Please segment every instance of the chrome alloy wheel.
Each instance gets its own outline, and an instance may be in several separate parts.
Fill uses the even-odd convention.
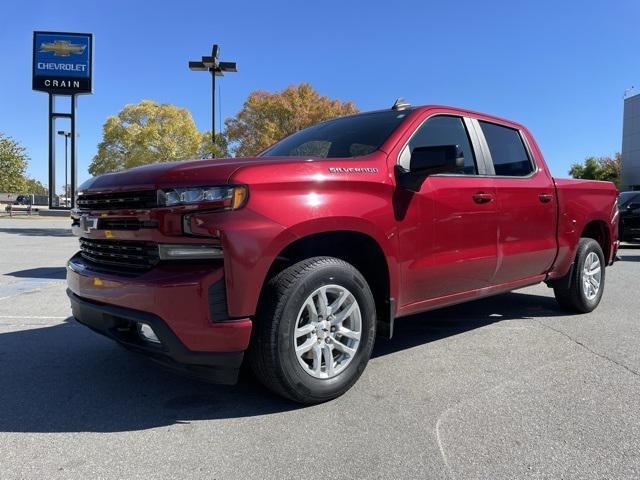
[[[325,285],[316,290],[308,296],[300,310],[295,324],[294,343],[295,352],[299,363],[308,374],[316,378],[327,379],[335,377],[348,366],[355,356],[359,345],[362,331],[362,322],[361,311],[356,299],[350,291],[340,285]]]
[[[590,252],[587,256],[584,263],[582,278],[584,294],[588,300],[593,300],[598,294],[600,287],[602,274],[601,269],[601,263],[598,255],[594,252]]]

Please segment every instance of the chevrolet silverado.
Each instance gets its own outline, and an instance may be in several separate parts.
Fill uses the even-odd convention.
[[[80,251],[68,261],[68,293],[77,321],[133,350],[172,368],[210,381],[233,384],[245,358],[259,380],[277,393],[298,402],[317,403],[340,396],[358,380],[370,357],[376,336],[391,338],[396,318],[545,282],[553,289],[560,307],[573,312],[589,312],[598,306],[604,290],[605,268],[613,263],[618,246],[617,190],[612,183],[553,178],[532,135],[522,124],[463,109],[435,106],[414,107],[397,102],[393,108],[330,120],[295,133],[255,157],[202,160],[155,164],[94,177],[81,185],[71,227],[80,238]]]

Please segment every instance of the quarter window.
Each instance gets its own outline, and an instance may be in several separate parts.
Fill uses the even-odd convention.
[[[450,145],[457,145],[464,157],[464,166],[454,173],[473,175],[477,174],[475,158],[463,120],[459,117],[441,115],[432,117],[425,121],[418,129],[409,142],[407,146],[402,152],[400,156],[399,162],[405,169],[409,170],[410,155],[414,148],[420,147]]]
[[[479,121],[490,151],[496,176],[526,176],[533,172],[533,166],[521,137],[517,130],[492,123]]]

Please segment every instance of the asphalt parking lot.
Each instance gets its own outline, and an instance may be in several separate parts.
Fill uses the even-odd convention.
[[[76,249],[77,240],[69,233],[67,220],[0,219],[0,478],[205,478],[214,479],[411,478],[532,478],[619,479],[640,478],[640,249],[628,246],[620,251],[621,261],[607,271],[606,289],[600,308],[588,315],[566,315],[557,308],[551,291],[543,285],[398,321],[394,340],[377,342],[372,361],[355,387],[343,397],[323,405],[302,408],[274,396],[246,376],[237,387],[208,385],[175,376],[129,353],[73,321],[65,292],[65,261]]]

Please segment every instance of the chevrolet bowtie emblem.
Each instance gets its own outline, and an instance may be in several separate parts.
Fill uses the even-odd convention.
[[[81,215],[79,221],[79,226],[82,232],[89,233],[93,230],[97,229],[98,222],[98,218],[87,215]]]
[[[57,40],[53,42],[43,42],[40,46],[40,52],[50,52],[54,54],[54,56],[60,56],[67,57],[72,54],[79,55],[83,53],[87,45],[75,44],[70,42],[66,40]]]

